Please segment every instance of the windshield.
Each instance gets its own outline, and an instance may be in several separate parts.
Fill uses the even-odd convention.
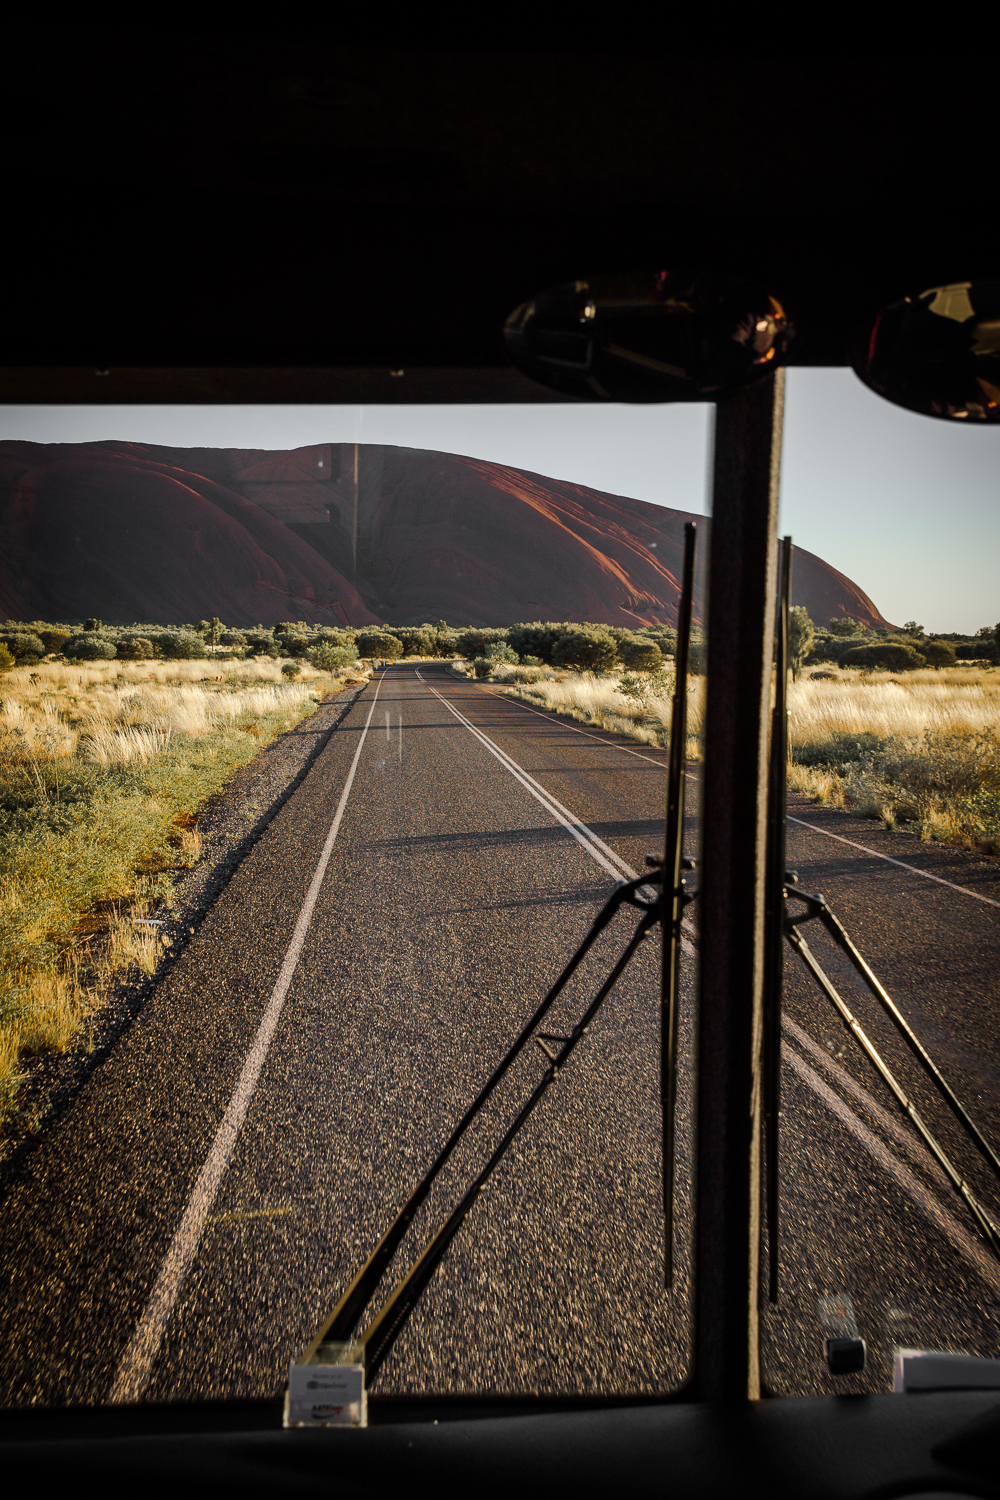
[[[0,1253],[10,1284],[0,1388],[7,1407],[274,1397],[616,889],[661,859],[685,522],[698,523],[684,755],[688,892],[697,892],[705,655],[713,408],[565,404],[499,407],[22,407],[2,411],[6,551],[0,570],[0,865],[4,1121]],[[841,369],[788,372],[780,532],[792,535],[787,856],[799,891],[822,895],[992,1149],[1000,1152],[1000,1060],[993,1016],[1000,902],[1000,631],[995,589],[997,436],[898,411]],[[672,1285],[665,1286],[660,1091],[660,935],[654,930],[578,1038],[575,1031],[643,915],[633,905],[617,910],[420,1202],[359,1335],[465,1193],[543,1079],[545,1093],[488,1178],[369,1386],[373,1397],[653,1397],[681,1389],[691,1366],[692,1114],[700,916],[694,899],[682,926]],[[1000,1182],[885,1009],[819,919],[799,929],[856,1025],[855,1033],[795,950],[785,952],[777,1303],[762,1306],[762,1381],[776,1395],[891,1389],[900,1349],[998,1354],[1000,1262],[980,1221],[912,1120],[914,1109],[989,1220],[1000,1222]],[[864,1338],[865,1371],[834,1377],[823,1355],[829,1336]],[[858,1026],[897,1084],[896,1092],[859,1041]]]

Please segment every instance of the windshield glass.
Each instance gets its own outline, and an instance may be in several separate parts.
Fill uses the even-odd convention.
[[[687,710],[685,855],[698,863],[713,409],[571,404],[492,407],[21,407],[2,411],[6,546],[0,570],[0,869],[4,1122],[0,1255],[12,1286],[0,1365],[0,1401],[15,1406],[274,1397],[616,889],[661,856],[685,521],[699,522]],[[825,898],[992,1148],[1000,1151],[999,1062],[992,1010],[1000,901],[996,436],[897,411],[840,369],[789,371],[780,529],[793,535],[788,856],[802,890]],[[673,1286],[665,1288],[660,1105],[660,936],[642,943],[602,1008],[584,1015],[644,914],[633,905],[616,912],[436,1178],[356,1331],[362,1335],[544,1082],[537,1105],[490,1174],[370,1385],[373,1396],[650,1397],[679,1389],[690,1370],[691,1167],[698,902],[683,921]],[[901,1347],[995,1354],[1000,1266],[983,1226],[798,953],[786,950],[779,1302],[763,1314],[763,1382],[777,1394],[889,1389]],[[899,1031],[818,920],[802,928],[809,948],[987,1217],[1000,1222],[999,1183]],[[866,1339],[866,1371],[832,1377],[822,1341],[838,1334]]]

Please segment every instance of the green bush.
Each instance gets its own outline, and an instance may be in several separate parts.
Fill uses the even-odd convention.
[[[206,659],[208,654],[203,640],[195,631],[165,631],[158,635],[154,644],[158,645],[162,654],[166,659],[175,660]]]
[[[876,669],[882,668],[892,671],[905,671],[918,669],[926,665],[926,658],[910,644],[901,642],[853,647],[843,652],[838,659],[838,665],[842,668]]]
[[[805,607],[795,606],[789,610],[788,637],[788,654],[793,678],[797,678],[802,666],[812,649],[815,637],[815,629]]]
[[[299,676],[302,670],[300,663],[296,661],[283,661],[280,671],[283,677],[290,682]]]
[[[579,672],[606,673],[612,669],[617,659],[617,643],[607,628],[599,625],[572,625],[564,627],[553,649],[553,663]]]
[[[402,655],[402,644],[396,636],[386,631],[366,629],[357,634],[356,645],[359,656],[375,660],[387,659],[396,660]]]
[[[512,649],[516,651],[523,662],[529,656],[545,664],[551,664],[554,647],[564,627],[552,623],[535,622],[512,625],[507,632],[507,640]]]
[[[506,641],[497,641],[489,648],[486,654],[488,660],[494,665],[501,663],[515,665],[520,661],[517,652],[512,649]]]
[[[663,663],[663,655],[658,645],[647,637],[627,636],[618,642],[618,658],[629,671],[655,672],[661,668]]]
[[[957,665],[957,655],[954,646],[946,641],[934,639],[926,641],[921,644],[921,652],[925,658],[928,666],[937,669],[944,667],[953,667]]]
[[[0,673],[10,671],[15,665],[15,658],[4,643],[0,643]]]
[[[0,633],[0,642],[5,645],[18,666],[29,665],[41,660],[45,654],[44,642],[33,632],[24,630],[8,630]]]
[[[355,644],[337,644],[325,640],[308,651],[308,659],[317,670],[332,672],[339,668],[348,667],[356,662],[359,654]]]
[[[65,646],[65,653],[68,658],[81,661],[110,660],[115,658],[117,654],[115,643],[108,637],[95,631],[72,636]]]

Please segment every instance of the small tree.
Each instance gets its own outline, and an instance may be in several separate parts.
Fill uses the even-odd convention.
[[[566,626],[552,651],[553,662],[581,672],[588,671],[596,674],[607,673],[613,668],[617,659],[617,643],[609,631],[600,626],[590,625]]]
[[[921,641],[920,650],[930,667],[937,669],[944,667],[953,667],[957,665],[957,656],[954,646],[949,642],[941,640]]]
[[[100,619],[93,617],[85,620],[84,625],[84,632],[88,633],[95,632],[99,632],[103,627],[103,623]]]
[[[832,617],[829,623],[829,631],[836,636],[846,638],[865,633],[863,623],[850,616],[846,616],[842,618]]]
[[[308,659],[317,670],[333,672],[339,668],[349,667],[357,661],[359,652],[354,644],[338,644],[328,641],[324,641],[308,651]]]
[[[813,647],[815,636],[815,628],[804,606],[794,606],[789,610],[788,635],[788,654],[793,680],[797,679],[802,666]]]
[[[631,674],[637,671],[654,672],[663,666],[663,655],[658,643],[645,637],[626,636],[618,642],[618,658]]]
[[[356,644],[359,655],[371,659],[388,659],[395,660],[402,655],[402,647],[398,638],[386,631],[369,629],[358,633]]]

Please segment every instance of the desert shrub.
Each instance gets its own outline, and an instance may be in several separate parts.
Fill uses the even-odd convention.
[[[831,618],[828,628],[830,634],[842,638],[849,638],[866,633],[862,622],[849,616],[842,618]]]
[[[247,649],[247,637],[243,632],[236,630],[225,630],[220,637],[220,644],[235,650],[241,651]]]
[[[7,648],[18,665],[29,665],[42,659],[45,654],[45,648],[43,642],[34,632],[21,630],[8,630],[0,633],[0,640]]]
[[[158,645],[164,658],[171,660],[205,659],[208,654],[203,639],[195,631],[165,631],[159,634],[154,643]]]
[[[118,657],[124,660],[148,660],[154,658],[156,654],[156,649],[151,641],[145,637],[134,635],[127,635],[118,639],[116,646]]]
[[[252,631],[247,633],[247,644],[246,648],[251,655],[266,655],[276,659],[280,654],[280,649],[272,633],[263,631]]]
[[[419,657],[436,655],[438,651],[438,634],[436,628],[430,625],[408,627],[395,627],[392,632],[399,639],[404,657]]]
[[[923,642],[920,648],[928,666],[937,669],[944,667],[953,667],[957,665],[957,656],[955,648],[950,642],[935,639]]]
[[[834,731],[829,740],[795,746],[794,755],[796,763],[805,766],[833,766],[842,768],[880,754],[887,742],[885,738],[869,731],[858,732]]]
[[[286,661],[282,663],[281,670],[282,675],[287,681],[291,682],[300,675],[302,668],[299,662],[295,661]]]
[[[496,641],[486,652],[487,659],[494,665],[501,663],[515,665],[519,662],[518,653],[505,641]]]
[[[488,655],[495,645],[507,642],[508,630],[496,628],[471,628],[463,631],[458,636],[457,645],[459,653],[469,659],[479,655]]]
[[[15,665],[15,659],[13,655],[5,644],[0,643],[0,672],[6,672],[12,669]]]
[[[383,630],[365,629],[357,634],[356,645],[359,655],[374,660],[388,659],[395,660],[402,656],[402,644],[395,635]]]
[[[617,660],[617,643],[607,628],[597,625],[569,625],[564,627],[553,649],[553,663],[579,672],[588,671],[597,674],[609,672]]]
[[[54,628],[52,629],[40,629],[37,633],[47,653],[61,653],[71,637],[72,631]]]
[[[662,667],[663,655],[658,645],[650,639],[633,635],[626,635],[618,641],[618,658],[629,671],[655,672]]]
[[[470,664],[474,674],[478,679],[486,678],[492,670],[494,664],[492,660],[484,656],[480,655],[472,659]]]
[[[672,657],[676,654],[677,632],[661,625],[651,627],[643,627],[636,633],[640,639],[650,641],[658,646],[663,657]]]
[[[68,658],[82,661],[93,660],[110,660],[117,656],[116,644],[108,637],[95,631],[82,633],[71,637],[64,648]]]
[[[927,664],[925,658],[912,644],[901,642],[886,643],[853,647],[839,654],[838,663],[842,668],[868,669],[883,668],[893,671],[906,671],[919,669]]]
[[[308,658],[315,668],[322,671],[332,671],[353,665],[358,659],[358,650],[355,644],[336,644],[331,641],[324,640],[309,650]]]
[[[516,624],[510,627],[507,633],[508,644],[516,651],[523,662],[529,657],[537,659],[540,663],[551,664],[554,646],[559,637],[563,627],[552,623],[535,622]]]
[[[311,636],[300,631],[294,631],[287,633],[276,633],[276,640],[281,656],[304,658],[313,642]]]

